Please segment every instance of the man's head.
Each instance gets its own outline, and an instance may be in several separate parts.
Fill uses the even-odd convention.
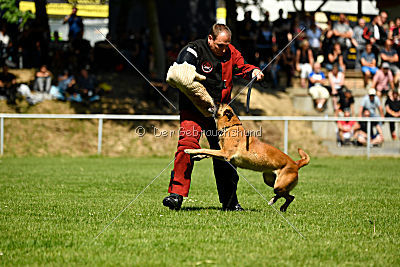
[[[385,43],[385,47],[387,50],[391,49],[392,45],[393,44],[391,39],[386,39]]]
[[[283,9],[279,9],[278,14],[279,12],[279,17],[282,18],[283,14]]]
[[[315,62],[313,66],[313,68],[314,72],[319,73],[321,70],[321,64],[319,62]]]
[[[388,62],[383,62],[382,65],[382,70],[386,76],[387,73],[388,74],[390,66]]]
[[[214,24],[211,28],[209,32],[208,39],[208,44],[213,54],[219,57],[223,56],[227,50],[229,43],[230,45],[231,39],[231,32],[229,28],[226,25],[222,24]]]
[[[397,99],[399,95],[399,90],[398,89],[394,89],[392,93],[394,99]]]
[[[339,16],[339,22],[341,23],[345,23],[346,21],[346,17],[342,12]]]
[[[337,75],[339,71],[339,67],[337,63],[335,63],[332,68],[332,73],[335,75]]]
[[[252,12],[250,11],[246,11],[244,14],[244,19],[246,20],[250,20],[252,15]]]
[[[371,102],[374,102],[376,94],[376,90],[374,88],[370,88],[368,92],[369,98]]]
[[[358,20],[358,25],[362,28],[366,27],[365,26],[365,20],[361,18]]]
[[[48,71],[47,66],[48,65],[42,65],[40,68],[40,72],[47,72]]]
[[[385,24],[388,18],[388,16],[387,12],[383,11],[381,11],[379,16],[380,16],[382,24]]]
[[[74,15],[76,15],[77,11],[77,9],[78,8],[74,7],[73,6],[71,14]]]
[[[370,54],[372,51],[372,44],[371,43],[367,43],[365,48],[367,53]]]

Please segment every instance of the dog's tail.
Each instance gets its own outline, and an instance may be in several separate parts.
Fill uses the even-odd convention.
[[[298,152],[301,157],[301,159],[294,162],[298,165],[298,167],[299,169],[304,166],[308,164],[310,160],[310,158],[308,154],[304,152],[301,148],[298,148]]]

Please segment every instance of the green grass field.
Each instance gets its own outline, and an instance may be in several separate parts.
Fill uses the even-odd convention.
[[[242,178],[239,183],[238,195],[245,212],[224,212],[220,210],[210,159],[197,163],[194,170],[190,196],[185,202],[180,212],[171,211],[161,205],[169,182],[170,167],[94,242],[94,237],[170,162],[170,158],[68,158],[64,157],[46,158],[6,158],[1,158],[0,169],[0,265],[46,264],[55,265],[165,265],[173,266],[214,265],[228,266],[313,265],[400,265],[400,191],[399,159],[381,158],[367,160],[363,158],[312,158],[311,164],[301,170],[299,183],[293,193],[297,197],[284,215],[303,233],[306,239],[302,239]],[[261,173],[239,170],[251,183],[269,199],[273,196],[272,190],[263,184]],[[278,208],[284,201],[280,200],[274,207]]]

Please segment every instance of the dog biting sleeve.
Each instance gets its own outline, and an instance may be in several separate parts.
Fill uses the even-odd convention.
[[[167,83],[173,87],[177,88],[187,96],[195,106],[204,116],[209,117],[213,115],[215,109],[215,105],[213,99],[206,90],[206,88],[199,81],[205,80],[206,77],[196,72],[196,67],[185,62],[181,64],[174,63],[169,69],[166,78]]]

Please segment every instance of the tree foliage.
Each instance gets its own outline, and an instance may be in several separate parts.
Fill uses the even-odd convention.
[[[18,24],[22,28],[26,22],[30,19],[34,19],[36,17],[35,16],[32,12],[28,11],[23,12],[19,9],[17,5],[16,0],[0,0],[0,13],[2,14],[2,18],[6,20],[8,23],[13,24]]]

